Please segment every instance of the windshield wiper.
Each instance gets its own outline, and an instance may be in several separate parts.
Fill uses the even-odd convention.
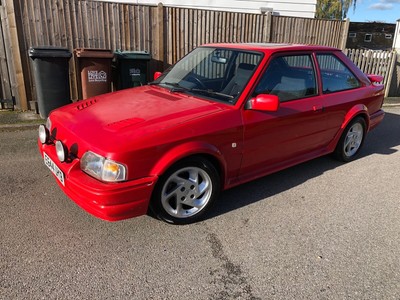
[[[174,92],[186,92],[205,93],[205,94],[217,96],[222,97],[229,99],[234,99],[235,97],[231,95],[226,94],[208,89],[191,88],[187,88],[182,86],[178,83],[166,82],[161,83],[162,84],[168,85],[174,87],[169,91]]]
[[[169,91],[173,92],[180,91],[185,91],[190,89],[185,88],[178,84],[180,83],[166,82],[151,82],[147,84],[150,85],[166,85],[174,87]]]
[[[188,91],[191,90],[182,86],[178,83],[168,82],[163,82],[159,84],[161,84],[168,85],[174,87],[169,91],[172,92]]]
[[[226,94],[219,92],[218,92],[211,90],[205,89],[191,88],[193,89],[188,89],[189,91],[194,92],[205,93],[209,95],[213,95],[222,97],[230,99],[234,99],[235,97],[231,95]]]

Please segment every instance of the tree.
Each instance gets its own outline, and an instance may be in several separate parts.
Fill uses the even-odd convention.
[[[341,20],[346,18],[347,16],[348,10],[349,10],[351,6],[353,6],[353,10],[355,10],[357,0],[317,0],[316,14],[316,18],[325,19],[339,19]]]

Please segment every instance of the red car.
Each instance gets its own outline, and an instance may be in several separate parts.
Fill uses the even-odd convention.
[[[113,221],[146,214],[149,208],[158,218],[170,223],[183,224],[194,222],[204,217],[220,191],[332,152],[341,161],[350,161],[358,154],[367,133],[381,122],[384,116],[382,105],[384,96],[381,76],[363,74],[339,49],[329,47],[279,44],[209,44],[194,50],[148,85],[103,95],[71,104],[52,111],[46,125],[40,125],[38,145],[45,163],[55,176],[58,184],[68,196],[89,213],[106,220]]]

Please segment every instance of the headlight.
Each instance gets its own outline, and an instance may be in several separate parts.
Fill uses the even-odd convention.
[[[46,123],[46,125],[40,125],[39,128],[39,139],[42,144],[48,143],[50,139],[51,122],[50,118],[47,118]]]
[[[61,141],[56,141],[55,145],[56,149],[56,152],[57,156],[60,161],[60,162],[64,162],[67,159],[68,153],[67,149]]]
[[[121,164],[103,157],[92,152],[88,150],[82,157],[80,163],[81,170],[97,179],[108,182],[117,182],[126,180],[126,167]]]
[[[44,126],[46,125],[40,125],[38,130],[39,132],[39,139],[42,144],[48,143],[50,135],[49,130]]]

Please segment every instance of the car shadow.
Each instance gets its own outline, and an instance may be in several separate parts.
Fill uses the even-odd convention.
[[[361,156],[367,156],[376,153],[378,154],[389,155],[399,151],[393,148],[400,145],[400,115],[395,114],[386,112],[384,119],[381,124],[367,135],[365,146],[362,150]]]
[[[344,164],[332,158],[333,157],[329,155],[312,160],[276,173],[261,178],[225,191],[221,193],[213,208],[208,215],[209,219],[257,202],[300,185],[307,181],[320,175],[327,171],[334,169]],[[368,134],[363,147],[359,155],[359,159],[374,154],[390,155],[398,151],[395,147],[400,146],[400,115],[390,113],[386,113],[385,118],[379,126]]]

